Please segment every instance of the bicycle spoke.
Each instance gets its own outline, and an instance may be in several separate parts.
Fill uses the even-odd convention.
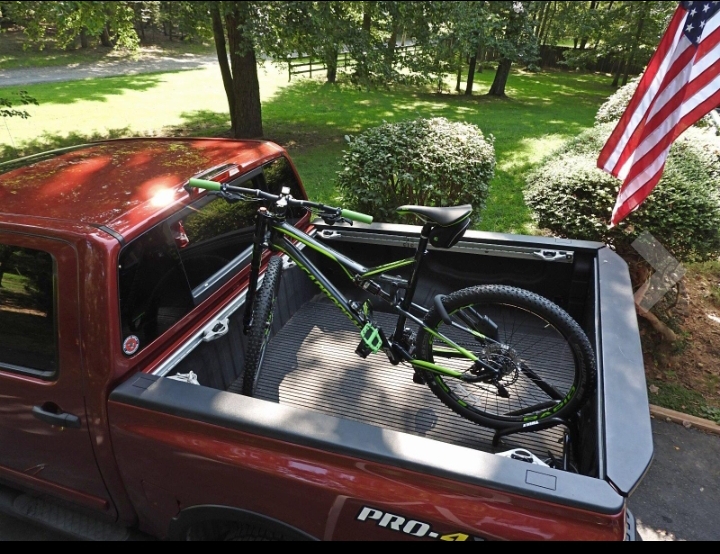
[[[553,387],[541,378],[529,368],[525,364],[521,364],[520,369],[520,373],[524,375],[541,390],[554,400],[561,401],[565,397]]]

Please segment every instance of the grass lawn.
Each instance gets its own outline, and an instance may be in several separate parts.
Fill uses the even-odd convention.
[[[525,174],[565,139],[592,125],[597,108],[613,92],[608,77],[572,73],[512,74],[508,88],[508,99],[491,99],[485,96],[494,76],[491,70],[478,75],[475,96],[467,97],[455,94],[440,94],[415,88],[369,91],[346,85],[328,86],[319,81],[295,78],[288,85],[285,70],[269,66],[260,74],[265,135],[289,148],[311,198],[330,203],[337,202],[334,180],[345,143],[344,138],[376,125],[410,118],[439,116],[477,124],[485,134],[494,134],[498,164],[481,230],[529,233],[534,231],[522,194]],[[15,147],[23,154],[97,138],[136,135],[221,135],[229,126],[226,102],[218,69],[208,69],[173,73],[140,75],[23,87],[41,103],[28,109],[31,119],[5,119],[0,127],[0,157],[7,158],[16,155]],[[0,94],[6,96],[14,89],[2,89]]]

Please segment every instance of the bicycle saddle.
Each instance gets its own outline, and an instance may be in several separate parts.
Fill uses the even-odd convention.
[[[450,227],[468,218],[472,212],[472,205],[465,205],[454,207],[435,207],[413,206],[403,206],[397,209],[398,213],[402,215],[413,214],[419,216],[423,221],[436,224],[442,227]]]

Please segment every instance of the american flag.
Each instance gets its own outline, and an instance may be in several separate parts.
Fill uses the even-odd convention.
[[[720,106],[720,14],[720,1],[685,1],[680,4],[627,109],[600,155],[597,166],[624,181],[612,217],[612,225],[617,225],[640,206],[661,179],[667,158],[673,142],[686,130],[715,108]]]

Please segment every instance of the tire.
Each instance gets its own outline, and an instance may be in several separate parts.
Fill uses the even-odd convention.
[[[269,263],[261,286],[257,293],[253,307],[253,320],[248,336],[248,340],[245,353],[245,364],[243,376],[230,387],[229,392],[238,392],[247,396],[254,396],[271,331],[274,311],[278,294],[283,263],[280,257],[272,257]]]
[[[568,418],[576,414],[594,391],[596,383],[595,355],[588,339],[578,324],[562,309],[543,297],[521,289],[502,286],[480,286],[462,290],[445,297],[443,304],[453,320],[466,326],[477,321],[477,314],[488,316],[498,327],[497,342],[476,338],[471,334],[446,325],[435,307],[426,315],[425,324],[473,353],[489,365],[501,370],[501,376],[496,382],[470,383],[427,370],[420,370],[421,375],[432,391],[440,400],[458,414],[485,427],[501,430],[553,417]],[[446,345],[422,328],[417,337],[418,359],[468,374],[475,365],[466,358],[443,356],[440,347]],[[478,322],[474,330],[489,336],[493,328]],[[470,309],[476,310],[471,316]]]

